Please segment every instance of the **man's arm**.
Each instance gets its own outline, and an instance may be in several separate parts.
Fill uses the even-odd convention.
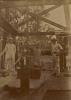
[[[61,50],[63,50],[63,47],[59,44],[58,43],[58,48]]]

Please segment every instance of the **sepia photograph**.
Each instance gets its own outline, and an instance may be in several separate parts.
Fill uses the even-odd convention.
[[[71,0],[0,0],[0,100],[71,100]]]

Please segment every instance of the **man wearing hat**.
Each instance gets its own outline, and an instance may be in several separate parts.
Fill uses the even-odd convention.
[[[58,76],[60,75],[60,71],[59,60],[59,55],[60,51],[64,50],[63,49],[62,47],[57,41],[56,35],[53,35],[51,38],[51,50],[52,52],[53,62],[54,74]]]

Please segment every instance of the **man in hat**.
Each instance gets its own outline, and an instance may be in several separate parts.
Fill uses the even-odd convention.
[[[15,44],[13,42],[13,38],[11,37],[10,36],[7,40],[6,46],[5,47],[5,51],[4,49],[5,53],[5,70],[9,72],[9,73],[12,72],[14,73],[15,71],[15,60],[16,48]]]
[[[53,35],[51,38],[51,47],[52,51],[51,49],[52,52],[53,62],[54,74],[58,76],[60,75],[60,71],[59,60],[59,54],[61,50],[62,52],[63,48],[62,47],[57,41],[56,35]]]

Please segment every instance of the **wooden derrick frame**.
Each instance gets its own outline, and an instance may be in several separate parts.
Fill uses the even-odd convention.
[[[53,0],[49,0],[51,1],[48,0],[48,5],[49,4],[53,4],[55,5],[54,6],[45,10],[40,12],[41,13],[36,14],[28,12],[28,14],[32,17],[28,19],[19,24],[19,26],[26,24],[28,22],[34,20],[37,16],[38,20],[40,20],[50,24],[63,30],[64,32],[67,28],[67,25],[66,27],[57,23],[54,22],[48,19],[43,17],[42,15],[44,15],[53,10],[61,6],[62,5],[70,4],[71,3],[70,0],[69,1],[67,0],[69,2],[66,2],[66,0],[63,1],[65,2],[60,2],[58,1],[60,0],[56,1],[60,3],[56,3],[55,0],[54,1],[54,3],[52,2]],[[9,22],[7,20],[2,17],[2,14],[0,17],[0,26],[6,30],[6,31],[15,35],[17,34],[18,36],[19,32],[15,29],[14,28],[10,23],[9,25]],[[14,0],[16,1],[9,1],[7,0],[7,2],[0,3],[0,9],[5,8],[13,7],[16,8],[21,7],[21,4],[19,4],[19,1]],[[29,3],[30,5],[32,4],[30,3]],[[37,2],[36,5],[38,4]],[[13,2],[13,6],[12,4]],[[25,4],[27,4],[26,2]],[[18,3],[18,4],[17,5],[17,3]],[[22,5],[23,5],[23,4],[22,3]],[[65,16],[65,18],[66,18],[66,17]]]

